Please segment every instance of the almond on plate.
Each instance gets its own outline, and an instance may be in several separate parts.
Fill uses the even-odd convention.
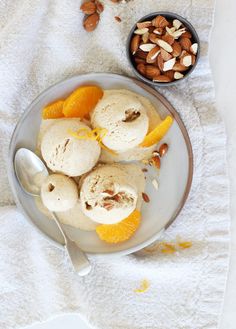
[[[95,14],[90,15],[86,18],[85,19],[83,24],[85,29],[87,32],[91,32],[94,31],[97,26],[97,25],[99,22],[100,17],[99,17],[98,13],[93,13]]]
[[[90,1],[86,2],[84,2],[81,6],[80,8],[83,12],[84,14],[89,15],[94,14],[96,12],[97,8],[96,4],[94,2]]]

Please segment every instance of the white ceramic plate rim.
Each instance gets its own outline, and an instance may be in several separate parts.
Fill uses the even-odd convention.
[[[174,108],[165,97],[161,95],[158,91],[138,80],[134,78],[126,77],[122,75],[110,73],[105,73],[109,77],[118,77],[134,82],[157,98],[166,108],[174,118],[178,125],[183,135],[187,148],[189,161],[188,178],[183,196],[175,212],[163,229],[155,234],[145,241],[125,250],[111,252],[97,253],[91,253],[91,255],[98,256],[115,256],[113,255],[121,256],[136,252],[141,249],[142,249],[156,241],[160,237],[164,230],[168,228],[173,222],[175,220],[182,209],[188,197],[191,188],[193,173],[193,154],[190,139],[187,131],[180,116]],[[14,179],[16,179],[14,168],[14,159],[15,151],[13,143],[18,130],[21,125],[21,122],[26,118],[32,107],[43,97],[45,93],[50,92],[55,86],[68,80],[76,79],[78,75],[75,75],[69,78],[64,79],[52,85],[39,94],[34,100],[26,109],[17,123],[12,135],[9,147],[7,171],[9,181],[15,201],[17,206],[24,215],[29,223],[45,238],[51,243],[60,248],[64,247],[63,245],[51,238],[44,232],[39,229],[32,221],[30,217],[26,213],[22,204],[17,195],[14,184]],[[104,73],[90,73],[79,75],[82,79],[87,80],[99,75]]]

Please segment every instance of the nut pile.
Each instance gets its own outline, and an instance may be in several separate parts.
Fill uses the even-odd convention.
[[[165,17],[158,15],[151,21],[146,21],[137,23],[137,28],[134,32],[134,36],[131,40],[130,49],[136,68],[140,74],[146,78],[155,82],[160,82],[167,83],[176,80],[182,79],[187,70],[195,63],[196,57],[198,50],[198,44],[192,42],[192,35],[180,21],[176,19],[172,21],[167,20]]]
[[[103,4],[98,0],[93,1],[93,0],[92,1],[88,1],[83,3],[80,8],[85,15],[85,18],[83,23],[84,29],[88,32],[92,32],[97,26],[99,22],[100,18],[100,14],[103,12],[104,8]]]

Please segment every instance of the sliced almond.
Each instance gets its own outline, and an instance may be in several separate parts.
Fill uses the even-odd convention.
[[[173,45],[172,46],[173,49],[172,54],[175,58],[176,57],[180,56],[180,55],[182,51],[182,49],[178,41],[174,41]]]
[[[157,35],[153,33],[149,33],[149,40],[153,43],[157,43],[158,39]]]
[[[191,55],[184,55],[184,56],[180,58],[180,64],[185,66],[186,67],[190,67],[188,66],[192,65],[192,59]]]
[[[161,55],[164,61],[167,61],[171,59],[172,57],[172,55],[163,49],[161,49]]]
[[[173,69],[173,67],[176,61],[176,58],[175,57],[171,59],[165,62],[164,61],[163,71],[165,72]]]
[[[141,28],[143,29],[138,29],[133,32],[135,33],[133,34],[142,35],[149,31],[148,28]]]
[[[179,61],[178,62],[177,61],[173,67],[173,68],[174,71],[183,72],[185,71],[189,68],[184,66],[185,65],[181,65]]]
[[[162,35],[164,30],[163,28],[159,27],[157,29],[156,27],[153,31],[153,33],[155,33],[157,35]]]
[[[145,43],[147,44],[142,44],[138,47],[143,51],[145,52],[149,52],[154,48],[155,48],[156,45],[152,43]]]
[[[152,182],[152,184],[157,191],[159,187],[158,181],[155,179],[153,179]]]
[[[175,72],[174,75],[174,79],[178,80],[183,78],[185,76],[183,74],[179,72]]]
[[[152,25],[156,27],[165,27],[169,25],[169,22],[165,19],[166,18],[160,15],[156,16],[152,21]]]
[[[146,32],[146,33],[142,35],[142,41],[145,43],[147,43],[149,39],[149,32]]]
[[[176,30],[178,30],[182,24],[182,22],[177,19],[174,19],[173,22],[173,26],[174,26]]]
[[[156,59],[158,55],[160,52],[160,47],[156,45],[155,48],[152,49],[148,54],[146,60],[147,63],[155,63],[156,61]]]
[[[153,78],[154,83],[155,82],[161,82],[166,83],[171,82],[171,80],[168,76],[164,75],[160,75]]]
[[[174,39],[178,39],[181,35],[185,33],[186,29],[184,28],[174,31],[170,28],[168,27],[166,27],[166,29],[167,33],[173,37]]]
[[[160,75],[160,71],[156,66],[152,65],[146,65],[146,74],[145,72],[146,77],[150,78],[148,79],[152,79],[156,76]]]
[[[141,22],[137,23],[137,28],[140,29],[147,28],[151,26],[152,26],[152,22],[150,21],[143,21],[145,22]]]
[[[168,44],[173,45],[173,44],[175,40],[173,37],[174,36],[172,36],[167,33],[163,36],[162,35],[162,40],[166,41]]]
[[[145,64],[141,63],[139,64],[138,64],[136,68],[137,68],[138,72],[143,75],[147,74],[146,73],[146,68]]]
[[[137,51],[139,46],[140,40],[140,35],[137,35],[133,36],[133,37],[130,44],[130,50],[132,55],[134,55]]]
[[[190,48],[190,52],[194,55],[196,55],[198,50],[198,44],[197,43],[193,43]]]
[[[187,51],[190,51],[190,46],[191,48],[192,44],[189,38],[183,37],[181,37],[179,41],[182,48],[183,49]]]
[[[164,62],[162,57],[160,53],[157,57],[156,64],[157,62],[157,65],[161,72],[163,71],[164,66]]]
[[[172,46],[167,43],[166,41],[159,39],[158,38],[157,44],[162,48],[168,52],[172,52],[173,50]]]

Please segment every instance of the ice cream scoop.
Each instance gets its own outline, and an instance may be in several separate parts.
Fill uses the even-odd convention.
[[[129,179],[128,172],[121,166],[113,164],[115,165],[100,165],[82,180],[80,193],[82,210],[84,214],[96,222],[106,224],[114,224],[128,217],[134,210],[136,208],[138,196],[138,189],[134,181]]]
[[[123,152],[133,148],[141,143],[148,132],[149,122],[145,107],[143,105],[138,98],[131,94],[125,94],[116,90],[106,90],[103,97],[96,106],[91,115],[91,121],[93,128],[104,128],[107,130],[107,134],[102,139],[103,144],[113,151]]]
[[[78,189],[76,184],[73,179],[61,174],[54,174],[48,176],[44,181],[41,187],[41,197],[42,201],[46,208],[53,212],[63,212],[68,210],[74,207],[78,200]]]
[[[91,131],[89,127],[78,119],[67,119],[63,120],[57,121],[48,127],[42,138],[41,147],[41,154],[47,165],[53,172],[63,173],[64,174],[72,177],[81,175],[91,170],[96,164],[100,155],[100,151],[101,151],[99,143],[95,140],[87,139],[78,139],[72,136],[71,132],[75,132],[83,129]]]

